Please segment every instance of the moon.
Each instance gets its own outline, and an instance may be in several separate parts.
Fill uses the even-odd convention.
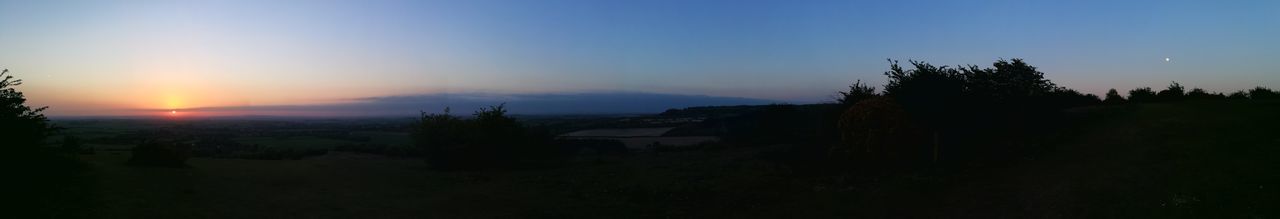
[[[1165,60],[1163,61],[1169,62],[1172,60],[1168,57],[1167,57],[1163,59]]]

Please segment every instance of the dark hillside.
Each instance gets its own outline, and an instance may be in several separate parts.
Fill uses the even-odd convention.
[[[765,159],[785,145],[644,154],[634,156],[582,159],[562,168],[515,171],[449,172],[428,171],[422,160],[336,153],[294,161],[274,161],[192,158],[189,168],[134,168],[123,165],[127,155],[100,154],[83,156],[97,171],[102,193],[94,209],[104,217],[275,217],[551,217],[562,218],[601,217],[794,217],[798,218],[857,217],[887,218],[922,217],[1032,218],[1091,218],[1106,217],[1267,218],[1280,216],[1275,206],[1280,206],[1280,135],[1275,134],[1280,120],[1280,101],[1201,101],[1076,108],[1068,110],[1068,123],[1052,135],[1052,145],[1009,162],[979,165],[935,167],[873,176],[856,172],[816,174],[802,172],[802,167]]]

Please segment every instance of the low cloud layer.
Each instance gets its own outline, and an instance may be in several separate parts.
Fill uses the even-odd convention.
[[[505,103],[510,113],[517,114],[545,115],[550,114],[613,114],[636,113],[657,113],[668,109],[698,106],[737,105],[748,105],[777,103],[777,101],[747,98],[645,93],[580,93],[558,94],[501,94],[479,93],[455,93],[451,94],[431,94],[361,98],[349,103],[309,105],[276,105],[212,107],[184,109],[184,111],[228,116],[243,115],[306,116],[412,116],[421,111],[430,112],[440,112],[448,106],[455,115],[466,115],[483,107]]]

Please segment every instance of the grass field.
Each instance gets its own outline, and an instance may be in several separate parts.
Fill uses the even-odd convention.
[[[759,159],[774,148],[749,148],[636,155],[629,157],[584,158],[573,166],[551,169],[498,172],[441,172],[429,170],[421,160],[338,153],[299,160],[190,159],[188,168],[126,167],[127,153],[83,155],[97,183],[89,216],[112,218],[188,218],[441,217],[445,218],[536,217],[563,218],[598,217],[646,218],[657,217],[779,217],[783,218],[870,217],[1153,218],[1280,218],[1280,110],[1278,102],[1190,102],[1095,108],[1078,112],[1094,119],[1069,132],[1048,151],[1005,165],[973,167],[949,167],[877,177],[862,177],[856,174],[806,175],[788,165]]]

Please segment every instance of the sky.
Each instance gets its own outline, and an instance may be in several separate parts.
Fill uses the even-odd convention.
[[[940,65],[988,65],[999,58],[1021,58],[1038,67],[1056,84],[1099,95],[1109,88],[1163,87],[1171,81],[1225,93],[1257,86],[1280,87],[1280,72],[1274,68],[1280,49],[1280,1],[1045,1],[1027,0],[1005,1],[808,1],[704,0],[663,1],[583,0],[334,1],[318,0],[120,1],[0,0],[0,65],[27,82],[19,88],[34,105],[48,105],[50,116],[149,115],[179,111],[193,115],[262,114],[369,115],[373,113],[415,115],[419,111],[439,111],[440,106],[509,103],[514,113],[600,113],[637,111],[625,104],[583,111],[583,106],[617,104],[606,99],[644,97],[651,102],[642,111],[711,104],[810,103],[829,101],[856,79],[882,86],[889,60],[921,60]],[[569,97],[583,97],[580,102],[562,100]]]

